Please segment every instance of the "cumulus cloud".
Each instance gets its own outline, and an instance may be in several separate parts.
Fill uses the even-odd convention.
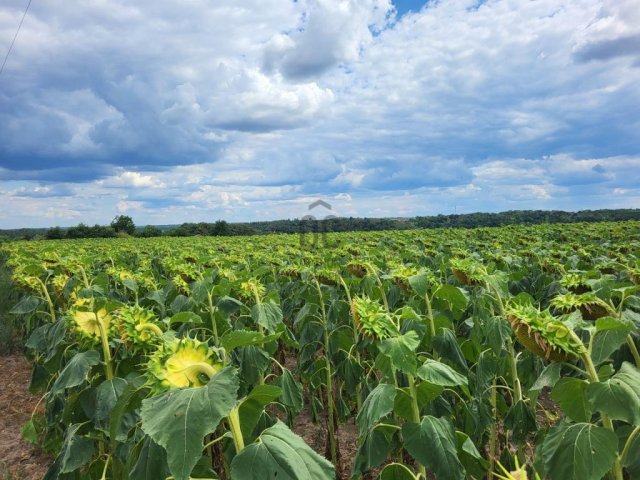
[[[275,34],[267,43],[264,50],[263,68],[269,72],[277,70],[289,79],[298,80],[316,77],[338,64],[357,61],[362,49],[371,43],[374,32],[382,30],[390,20],[393,6],[389,0],[310,0],[299,25],[291,32]]]
[[[34,2],[0,81],[0,197],[6,207],[0,214],[0,225],[39,224],[38,213],[52,209],[46,221],[108,222],[120,208],[136,215],[138,222],[263,219],[300,216],[300,199],[329,198],[342,202],[339,212],[350,215],[421,214],[516,208],[585,208],[640,205],[640,144],[638,139],[640,90],[640,11],[635,0],[587,0],[396,2],[385,0],[257,0],[179,3],[162,0],[79,2]],[[0,7],[0,43],[9,43],[22,11],[16,5]]]

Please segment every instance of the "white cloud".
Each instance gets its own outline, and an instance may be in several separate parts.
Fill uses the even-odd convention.
[[[33,3],[2,77],[0,97],[0,200],[11,210],[0,217],[4,226],[37,221],[38,212],[72,210],[88,223],[109,221],[120,204],[144,219],[157,221],[258,219],[298,215],[296,198],[345,198],[341,213],[373,215],[372,200],[385,196],[384,211],[427,213],[514,208],[574,208],[615,205],[638,206],[640,102],[640,11],[635,0],[514,0],[430,2],[420,11],[395,20],[389,0],[258,0],[178,3],[165,0],[79,2],[79,0]],[[0,41],[10,42],[21,13],[19,7],[0,6]]]

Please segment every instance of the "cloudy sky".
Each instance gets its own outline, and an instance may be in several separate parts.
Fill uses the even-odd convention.
[[[242,221],[302,217],[309,202],[321,197],[331,203],[339,216],[401,216],[521,209],[579,209],[640,207],[640,0],[297,0],[34,0],[0,78],[0,228],[107,223],[117,214],[131,215],[137,225],[217,220]],[[0,1],[0,60],[5,56],[28,0]]]

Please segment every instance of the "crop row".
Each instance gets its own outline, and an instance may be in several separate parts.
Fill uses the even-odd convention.
[[[235,480],[364,478],[457,480],[482,478],[584,480],[640,478],[640,223],[616,223],[522,226],[495,228],[328,234],[319,245],[292,234],[240,238],[118,239],[10,243],[3,245],[15,282],[25,293],[12,312],[21,316],[30,335],[25,347],[34,364],[30,389],[43,393],[44,415],[34,415],[22,433],[57,454],[46,479],[149,479],[230,478]],[[290,429],[303,411],[326,432],[325,450],[317,453]],[[353,423],[358,432],[356,456],[345,459],[340,450],[340,431]]]

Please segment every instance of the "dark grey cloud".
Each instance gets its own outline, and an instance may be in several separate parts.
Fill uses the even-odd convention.
[[[576,60],[580,62],[599,61],[605,61],[621,57],[640,57],[640,34],[634,34],[615,38],[588,43],[575,52],[574,56]]]

